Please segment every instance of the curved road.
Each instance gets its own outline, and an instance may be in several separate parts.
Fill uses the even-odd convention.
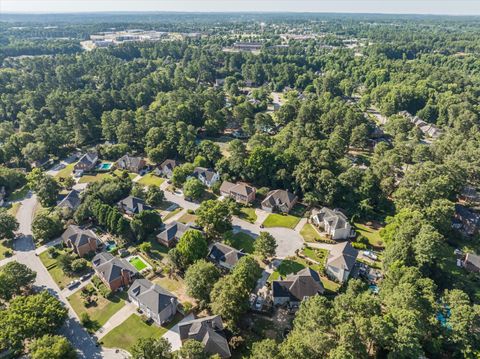
[[[15,254],[14,259],[26,265],[37,273],[35,286],[40,289],[46,289],[64,303],[69,311],[69,317],[65,325],[61,328],[61,333],[67,337],[78,351],[81,358],[91,359],[102,358],[112,359],[125,358],[126,356],[111,349],[104,349],[96,346],[94,340],[81,325],[76,314],[71,307],[68,301],[63,297],[59,288],[50,275],[39,258],[35,253],[35,247],[32,236],[31,225],[37,201],[36,196],[30,192],[24,200],[16,215],[19,226],[19,238],[15,240],[14,244]]]

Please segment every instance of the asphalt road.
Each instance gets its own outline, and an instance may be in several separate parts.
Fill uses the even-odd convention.
[[[79,357],[91,359],[100,358],[125,358],[124,354],[115,352],[115,350],[101,348],[96,346],[94,340],[80,324],[77,316],[66,299],[61,293],[59,288],[50,275],[39,258],[35,253],[35,246],[32,238],[31,225],[35,208],[37,204],[36,196],[29,193],[26,199],[22,201],[22,205],[17,213],[17,219],[19,223],[19,238],[15,240],[14,245],[15,253],[15,260],[26,265],[37,273],[35,285],[38,289],[45,289],[62,301],[69,311],[69,316],[67,322],[61,329],[61,333],[67,337],[78,351]]]

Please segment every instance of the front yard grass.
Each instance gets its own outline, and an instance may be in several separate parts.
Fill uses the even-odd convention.
[[[59,267],[57,259],[59,257],[51,258],[48,252],[49,251],[45,251],[39,255],[39,257],[43,264],[45,266],[49,273],[60,288],[61,289],[65,288],[66,285],[77,277],[72,277],[68,275]]]
[[[57,178],[67,178],[71,176],[73,172],[75,164],[75,162],[67,165],[62,169],[54,176]]]
[[[113,174],[118,177],[122,177],[124,170],[123,170],[118,169],[114,170]],[[136,176],[137,178],[137,174],[135,173],[128,172],[128,174],[129,178],[133,180]]]
[[[130,351],[135,343],[141,338],[159,338],[168,331],[168,328],[160,327],[153,323],[149,324],[145,323],[139,315],[133,314],[121,324],[108,333],[106,336],[101,339],[103,346],[110,348],[118,348]]]
[[[290,215],[274,214],[270,214],[265,220],[263,223],[264,227],[268,228],[275,227],[282,227],[287,228],[294,229],[300,220],[300,218],[295,216]]]
[[[145,175],[136,183],[138,183],[145,186],[153,186],[151,185],[159,186],[165,181],[164,179],[155,175],[151,173],[149,173]]]
[[[360,235],[362,235],[367,238],[370,245],[374,247],[380,248],[384,248],[384,244],[380,235],[380,232],[381,228],[375,228],[359,223],[355,223],[354,225],[356,232]]]
[[[190,222],[194,223],[196,221],[197,217],[197,216],[193,214],[185,213],[185,214],[181,216],[178,220],[178,222],[180,222],[184,224],[190,223]]]
[[[91,283],[85,287],[79,290],[67,298],[75,312],[76,312],[79,317],[82,313],[87,313],[92,321],[92,325],[87,329],[91,332],[94,332],[99,329],[119,310],[125,305],[126,292],[118,292],[122,294],[115,294],[111,299],[107,299],[100,295],[95,289]],[[95,294],[93,296],[96,300],[96,304],[88,307],[85,306],[84,301],[81,294],[84,289],[87,291],[95,290]]]
[[[4,240],[0,241],[0,260],[5,258],[7,257],[7,253],[13,253],[12,247],[11,246],[11,242],[8,242]]]
[[[305,242],[315,242],[319,241],[323,238],[322,237],[317,231],[310,223],[306,223],[300,232],[300,234],[303,238]]]
[[[177,207],[177,208],[170,212],[163,218],[163,222],[164,222],[173,217],[181,211],[184,209],[181,207]]]
[[[238,217],[248,222],[252,223],[252,224],[256,222],[257,218],[257,216],[255,212],[255,209],[250,207],[242,207],[240,210],[240,214],[239,212]]]
[[[309,258],[319,263],[321,273],[322,272],[324,271],[326,261],[328,257],[328,251],[324,249],[318,248],[311,248],[307,247],[303,249],[303,254]]]
[[[234,234],[233,232],[228,232],[225,236],[225,243],[228,245],[233,247],[238,250],[243,249],[244,252],[250,254],[254,252],[254,245],[255,239],[249,235],[243,232],[238,232]]]
[[[26,185],[21,188],[16,190],[9,195],[8,194],[8,199],[10,202],[19,201],[24,199],[28,193],[30,189],[28,185]]]
[[[17,213],[21,205],[21,202],[13,202],[8,210],[8,213],[14,216],[16,216]]]

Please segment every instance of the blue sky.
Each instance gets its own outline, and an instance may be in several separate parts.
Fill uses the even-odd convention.
[[[480,15],[480,0],[371,0],[233,0],[103,0],[0,0],[0,12],[46,13],[51,12],[77,12],[140,11],[168,11],[209,12],[250,11],[315,12],[381,13],[447,14],[460,15]]]

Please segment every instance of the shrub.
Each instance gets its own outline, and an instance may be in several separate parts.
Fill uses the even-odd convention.
[[[71,270],[76,273],[82,272],[83,271],[87,268],[88,264],[88,262],[83,258],[79,258],[74,260],[73,260],[71,264]]]
[[[256,194],[261,197],[265,197],[268,193],[271,190],[267,187],[262,187],[260,188],[256,191]]]
[[[80,322],[84,327],[88,327],[90,325],[91,321],[91,319],[87,312],[86,314],[85,312],[80,314]]]
[[[49,247],[47,251],[50,258],[54,258],[57,257],[58,253],[55,247]]]
[[[9,249],[4,252],[5,257],[11,257],[13,255],[13,251]]]
[[[195,214],[195,211],[192,209],[188,209],[187,212],[189,214],[193,214],[191,215]]]
[[[369,243],[368,239],[363,235],[359,235],[357,239],[356,238],[356,242],[365,244],[366,245],[370,244]]]
[[[355,242],[353,242],[351,243],[353,247],[360,250],[364,250],[367,249],[367,245],[363,243]]]

